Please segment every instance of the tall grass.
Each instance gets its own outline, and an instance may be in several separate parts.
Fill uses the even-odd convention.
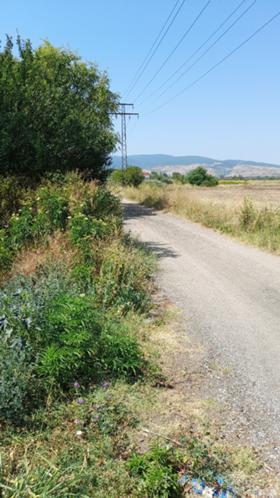
[[[161,498],[186,496],[187,489],[178,480],[184,474],[201,478],[215,485],[219,474],[229,475],[234,469],[233,460],[222,447],[209,442],[209,436],[180,435],[178,443],[165,445],[162,439],[145,451],[138,446],[140,423],[150,418],[150,402],[155,396],[155,387],[164,377],[152,359],[148,337],[155,325],[146,319],[151,306],[152,276],[155,268],[153,258],[123,233],[120,202],[105,189],[92,183],[86,184],[75,174],[58,183],[47,183],[32,195],[32,209],[19,211],[9,218],[3,232],[7,246],[12,243],[14,260],[9,276],[0,288],[0,421],[1,437],[0,460],[0,496],[4,498],[46,497],[134,497]],[[252,223],[250,205],[243,213],[243,225],[248,228]],[[161,196],[159,191],[157,207],[162,207]],[[154,203],[152,195],[148,202]]]
[[[215,202],[204,197],[204,191],[197,188],[193,189],[189,187],[181,186],[160,186],[151,182],[143,185],[136,189],[130,188],[123,191],[124,196],[148,206],[157,209],[165,209],[187,218],[193,221],[215,229],[241,239],[246,242],[268,250],[272,252],[280,253],[280,207],[264,206],[259,206],[249,197],[243,197],[243,201],[239,203],[224,203],[220,201]],[[193,194],[195,190],[195,197]]]

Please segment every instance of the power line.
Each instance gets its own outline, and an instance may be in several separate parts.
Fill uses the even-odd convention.
[[[144,102],[149,99],[153,96],[174,78],[187,63],[191,61],[196,54],[200,52],[200,51],[220,30],[230,19],[242,6],[245,3],[249,1],[247,0],[242,0],[239,4],[224,20],[209,36],[177,69],[166,81],[155,90],[145,99],[141,102],[139,103],[140,105]]]
[[[148,82],[143,89],[137,96],[135,100],[137,101],[151,84],[157,76],[162,70],[175,52],[183,42],[192,29],[198,21],[204,12],[213,0],[207,0],[203,7],[197,16],[188,28],[184,33],[174,48],[169,54],[163,62],[159,68],[154,74],[153,76]]]
[[[177,0],[161,30],[147,54],[137,71],[129,86],[127,91],[125,93],[129,95],[136,85],[142,76],[146,69],[152,59],[166,36],[176,19],[178,15],[186,1],[187,0]],[[177,7],[180,1],[182,2],[177,9]]]
[[[279,11],[262,25],[254,32],[230,52],[215,64],[208,70],[178,93],[168,100],[156,108],[149,112],[144,115],[147,115],[157,111],[168,104],[175,99],[197,84],[201,80],[214,70],[238,51],[270,24],[278,17],[280,16],[280,11]]]
[[[168,23],[169,20],[176,8],[180,1],[181,0],[177,0],[174,5],[165,22],[163,26],[155,40],[151,47],[146,56],[140,65],[134,76],[131,81],[125,93],[126,94],[131,91],[130,89],[137,78],[142,69],[153,50],[161,35],[165,28]]]
[[[181,73],[175,80],[174,82],[167,86],[167,88],[155,98],[157,100],[161,97],[170,89],[174,87],[177,83],[184,76],[203,58],[221,39],[240,21],[256,3],[257,0],[253,0],[253,1],[228,27],[204,52],[197,58],[195,60],[192,64],[188,66],[186,70]],[[175,73],[171,76],[173,77]],[[177,70],[176,73],[178,72]]]

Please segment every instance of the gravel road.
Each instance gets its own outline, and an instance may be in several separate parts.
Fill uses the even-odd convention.
[[[280,468],[280,292],[280,257],[272,255],[242,244],[216,232],[170,214],[153,211],[128,201],[124,201],[125,222],[127,228],[135,236],[153,250],[159,259],[159,283],[166,296],[182,310],[187,334],[200,342],[207,351],[208,364],[204,370],[209,373],[209,392],[220,403],[231,407],[232,416],[228,426],[229,430],[239,429],[248,431],[248,440],[258,448],[263,449],[270,462],[276,467]],[[219,366],[211,371],[210,364]]]

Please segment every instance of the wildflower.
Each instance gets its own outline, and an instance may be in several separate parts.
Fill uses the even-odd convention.
[[[105,382],[102,383],[102,387],[105,389],[108,389],[110,387],[110,383],[105,381]]]
[[[77,436],[80,437],[82,436],[83,432],[81,430],[77,430],[76,433]]]
[[[76,381],[74,383],[74,387],[75,389],[79,389],[80,388],[80,384]]]
[[[84,403],[84,399],[82,398],[78,398],[77,401],[78,404],[83,404]]]
[[[85,295],[86,294],[82,293],[78,296],[81,297],[85,297]]]
[[[83,422],[79,419],[75,419],[74,422],[75,425],[78,425],[82,423]]]

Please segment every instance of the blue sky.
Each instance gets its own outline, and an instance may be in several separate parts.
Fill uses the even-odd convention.
[[[280,37],[280,17],[232,57],[192,88],[156,112],[149,113],[160,104],[171,98],[208,69],[254,31],[280,9],[280,0],[257,0],[255,4],[232,30],[175,86],[156,102],[151,98],[144,103],[144,99],[159,87],[210,34],[240,2],[240,0],[212,0],[200,19],[140,100],[136,98],[205,4],[207,0],[187,0],[161,46],[132,93],[127,97],[125,91],[175,3],[175,0],[26,0],[15,0],[2,4],[0,24],[0,38],[4,39],[5,33],[14,34],[18,30],[22,37],[31,39],[35,48],[45,38],[55,45],[68,47],[80,54],[83,59],[96,62],[109,73],[113,90],[120,93],[122,98],[135,103],[135,111],[140,111],[140,120],[128,124],[128,153],[141,153],[199,154],[222,159],[237,158],[280,163],[280,68],[279,59]],[[253,0],[246,0],[239,13],[251,4]]]

